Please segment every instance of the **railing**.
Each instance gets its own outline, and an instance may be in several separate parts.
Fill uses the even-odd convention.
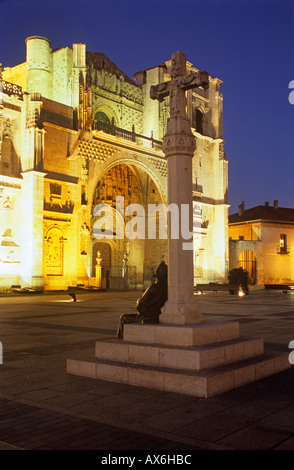
[[[149,137],[141,135],[136,133],[133,125],[132,131],[131,131],[116,127],[112,122],[112,124],[106,123],[99,121],[95,121],[93,125],[93,130],[102,131],[106,133],[135,143],[141,145],[158,150],[162,150],[162,142],[157,140],[153,138],[153,136]]]
[[[0,81],[0,92],[2,92],[8,95],[15,95],[21,98],[23,97],[22,87],[18,85],[8,82],[1,80]]]
[[[137,285],[137,266],[114,266],[102,265],[102,280],[103,286],[107,288],[122,289],[128,288],[132,289],[136,289]]]

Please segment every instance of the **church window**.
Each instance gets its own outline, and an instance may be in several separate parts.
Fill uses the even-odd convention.
[[[110,120],[107,115],[103,112],[102,111],[98,111],[95,115],[95,120],[101,122],[105,123],[110,124]]]
[[[287,251],[287,235],[285,234],[280,234],[280,253],[286,253]]]

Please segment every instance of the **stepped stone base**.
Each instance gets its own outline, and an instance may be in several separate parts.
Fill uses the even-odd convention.
[[[124,339],[120,340],[116,338],[95,342],[95,357],[88,359],[67,359],[67,372],[76,375],[103,380],[110,381],[207,398],[272,375],[291,367],[288,358],[288,354],[268,355],[264,353],[263,339],[239,338],[239,322],[224,322],[210,323],[204,322],[199,324],[189,325],[145,325],[131,324],[125,325]]]

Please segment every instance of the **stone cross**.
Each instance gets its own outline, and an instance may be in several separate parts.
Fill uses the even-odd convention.
[[[187,74],[186,55],[179,51],[172,54],[171,73],[171,80],[151,87],[150,92],[150,98],[162,101],[165,97],[170,96],[170,116],[167,122],[167,129],[163,143],[163,150],[167,158],[168,188],[168,205],[177,205],[180,215],[183,207],[189,208],[188,219],[181,217],[179,238],[172,238],[169,229],[168,242],[168,299],[163,308],[160,317],[160,323],[173,324],[182,324],[197,323],[201,321],[202,317],[194,296],[193,238],[192,172],[192,159],[196,146],[195,138],[191,130],[191,124],[186,112],[186,90],[201,86],[206,90],[209,85],[209,74],[203,71]],[[189,225],[188,229],[190,240],[186,239],[182,234],[183,222]],[[184,249],[188,245],[191,249]]]
[[[187,116],[186,111],[186,100],[185,91],[191,89],[202,86],[200,87],[207,89],[209,85],[209,77],[208,73],[204,71],[194,72],[187,74],[186,63],[186,57],[184,53],[179,50],[172,55],[171,66],[171,80],[151,87],[150,90],[150,98],[163,101],[165,97],[170,96],[170,118],[168,119],[166,135],[172,135],[179,132],[180,134],[186,133],[192,136],[190,121]]]

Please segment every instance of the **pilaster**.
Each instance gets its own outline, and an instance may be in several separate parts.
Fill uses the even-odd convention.
[[[22,213],[21,218],[22,234],[21,274],[24,285],[39,290],[43,290],[44,286],[43,267],[43,215],[44,193],[44,178],[45,174],[33,170],[22,173],[23,180],[22,185]]]
[[[41,117],[42,100],[39,94],[35,93],[27,98],[27,105],[26,124],[24,148],[22,156],[22,167],[23,171],[42,170],[43,166],[44,152],[44,145],[45,131]]]

